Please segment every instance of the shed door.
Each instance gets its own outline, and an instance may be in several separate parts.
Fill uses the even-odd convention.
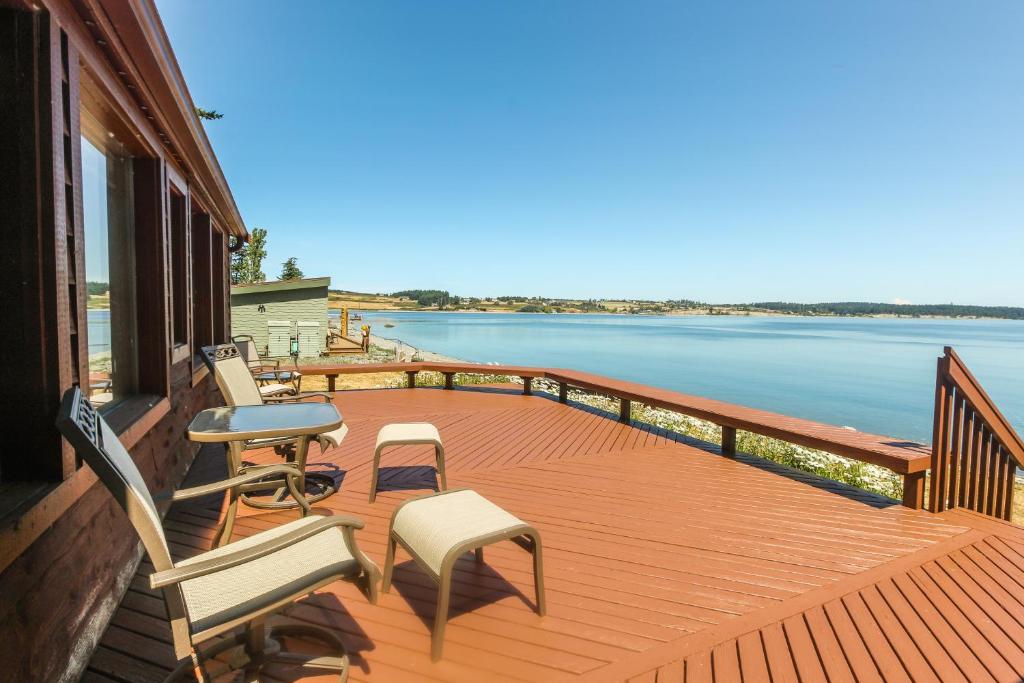
[[[272,357],[278,357],[290,355],[291,321],[268,321],[268,355]]]
[[[302,357],[315,357],[319,356],[321,348],[320,339],[321,334],[319,321],[300,321],[298,324],[298,332],[299,354]]]

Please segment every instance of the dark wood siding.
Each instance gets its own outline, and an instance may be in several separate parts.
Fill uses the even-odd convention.
[[[0,293],[4,306],[6,356],[0,367],[0,401],[6,433],[18,435],[0,453],[0,631],[7,641],[0,655],[0,679],[19,681],[74,680],[81,672],[140,556],[137,538],[121,511],[89,468],[80,464],[52,426],[62,393],[73,384],[84,384],[89,369],[83,229],[80,107],[89,111],[98,103],[104,107],[100,120],[129,144],[133,174],[139,392],[107,413],[154,492],[178,484],[197,450],[184,436],[184,426],[198,411],[222,402],[212,378],[194,373],[187,357],[172,365],[168,191],[172,176],[184,194],[185,246],[185,339],[192,328],[188,233],[190,191],[203,192],[205,208],[235,236],[245,232],[204,138],[183,139],[182,131],[195,133],[192,109],[166,109],[182,99],[181,83],[149,76],[143,89],[128,82],[142,66],[167,57],[160,26],[136,4],[39,0],[44,8],[0,9],[0,235]],[[207,312],[198,325],[206,339],[227,329],[226,237],[206,232],[198,267]],[[112,11],[120,18],[116,29],[106,18]]]

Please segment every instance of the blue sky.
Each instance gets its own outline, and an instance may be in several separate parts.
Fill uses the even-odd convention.
[[[304,3],[158,0],[162,17],[196,104],[226,114],[206,127],[248,226],[269,229],[268,277],[291,255],[308,275],[331,275],[334,287],[375,292],[440,287],[464,295],[520,294],[577,297],[691,298],[716,302],[857,300],[1024,305],[1024,4],[1018,0],[858,2],[344,2]]]

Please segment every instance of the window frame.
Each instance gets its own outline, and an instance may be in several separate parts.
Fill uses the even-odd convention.
[[[191,356],[192,323],[191,314],[191,199],[188,185],[183,176],[171,165],[167,164],[167,181],[165,191],[167,211],[167,225],[166,238],[168,265],[167,271],[168,291],[168,337],[170,349],[171,365],[188,360]],[[181,200],[180,211],[176,211],[174,194]],[[176,233],[180,243],[175,249]],[[183,329],[178,330],[179,322]],[[184,338],[179,337],[179,331]]]

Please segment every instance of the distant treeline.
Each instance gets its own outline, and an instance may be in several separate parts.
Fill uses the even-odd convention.
[[[110,285],[106,282],[87,281],[87,293],[91,296],[104,295],[108,293]]]
[[[746,305],[751,309],[761,309],[803,315],[828,315],[851,316],[886,315],[1000,318],[1007,319],[1024,319],[1024,308],[1019,307],[942,304],[917,305],[911,304],[893,304],[862,302],[845,302],[806,304],[783,302],[759,302]],[[741,305],[732,308],[743,308]]]
[[[461,298],[457,296],[451,296],[447,290],[425,290],[415,289],[413,290],[405,290],[391,293],[391,296],[397,298],[408,298],[416,301],[418,305],[425,307],[430,306],[437,306],[440,310],[450,305],[456,305],[461,303]]]

